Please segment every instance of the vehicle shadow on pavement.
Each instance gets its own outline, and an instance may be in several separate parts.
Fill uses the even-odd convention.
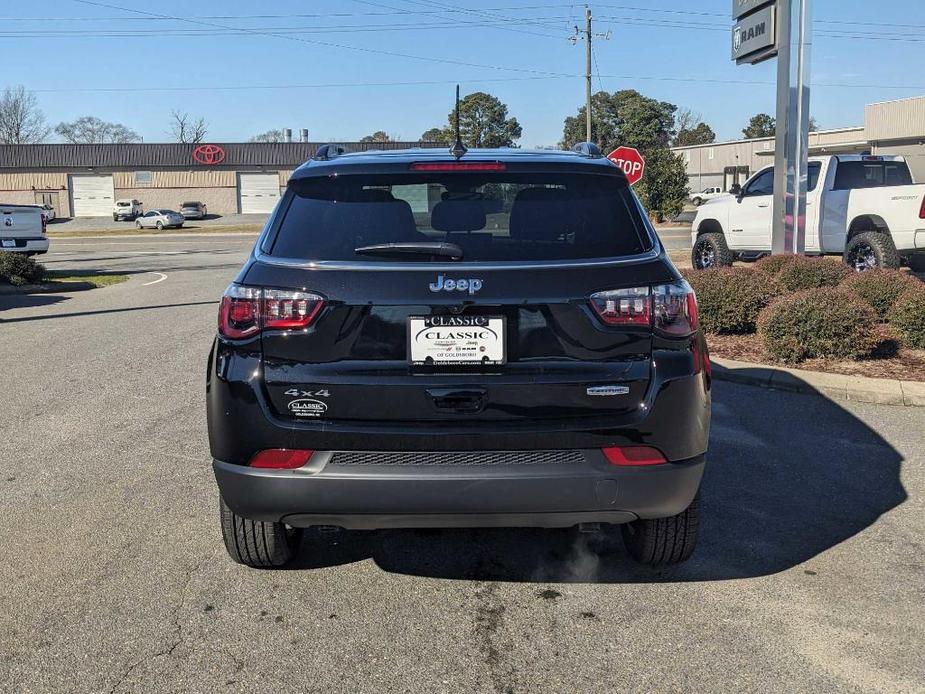
[[[67,300],[71,297],[53,294],[10,294],[8,295],[0,295],[0,312],[15,309],[40,307],[53,305]]]
[[[799,394],[722,382],[714,387],[713,420],[707,469],[702,488],[703,513],[699,546],[688,563],[674,567],[651,568],[637,565],[623,552],[598,554],[594,536],[571,530],[507,529],[308,533],[294,568],[316,568],[372,558],[383,571],[438,578],[501,581],[630,583],[723,580],[768,575],[795,567],[861,532],[908,498],[900,481],[902,457],[879,434],[834,401],[814,394]]]

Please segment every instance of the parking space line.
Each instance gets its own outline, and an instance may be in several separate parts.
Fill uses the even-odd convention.
[[[147,283],[145,283],[141,286],[149,286],[163,281],[167,279],[168,275],[160,272],[150,271],[150,274],[156,274],[161,276],[157,279]]]

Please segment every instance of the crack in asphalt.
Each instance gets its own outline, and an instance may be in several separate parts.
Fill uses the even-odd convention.
[[[181,615],[186,599],[185,593],[191,582],[193,574],[202,568],[207,560],[202,560],[186,570],[183,582],[179,590],[180,598],[172,612],[171,623],[175,635],[168,646],[135,661],[127,668],[109,690],[109,694],[114,694],[138,667],[159,657],[172,657],[173,653],[183,643],[183,627],[181,623]]]

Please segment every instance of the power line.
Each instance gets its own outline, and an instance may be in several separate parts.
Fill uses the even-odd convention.
[[[339,82],[299,84],[218,85],[174,86],[130,87],[78,87],[42,88],[31,90],[37,93],[123,93],[237,91],[319,89],[364,88],[410,86],[429,86],[474,83],[501,83],[583,78],[582,74],[561,74],[563,75],[495,78],[488,77],[452,78],[433,80],[362,82]],[[728,85],[775,85],[774,81],[736,79],[706,78],[636,75],[614,75],[597,73],[597,77],[625,81],[653,81],[681,83]],[[924,90],[925,85],[899,85],[832,83],[816,83],[814,87],[831,88],[874,88],[908,90]]]
[[[238,34],[249,34],[267,37],[271,37],[330,48],[335,48],[379,55],[468,67],[550,76],[561,76],[563,73],[525,68],[518,68],[474,63],[463,61],[410,54],[371,48],[354,46],[332,42],[309,39],[291,35],[234,27],[216,23],[189,19],[127,8],[90,0],[72,0],[77,3],[119,10],[144,15],[166,17],[177,21],[206,26],[232,31]]]

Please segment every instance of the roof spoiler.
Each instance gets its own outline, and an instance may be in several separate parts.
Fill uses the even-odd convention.
[[[311,159],[325,162],[346,153],[346,148],[342,145],[328,143],[319,147]]]
[[[589,158],[599,158],[603,156],[601,150],[595,143],[589,142],[579,142],[572,147],[572,151]]]

